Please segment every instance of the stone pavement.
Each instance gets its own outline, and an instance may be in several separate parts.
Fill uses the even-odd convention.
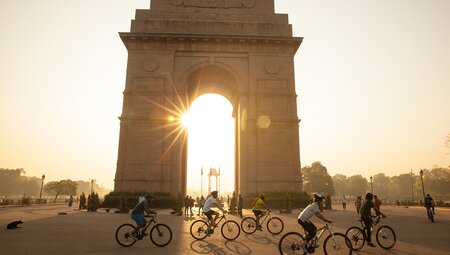
[[[176,254],[214,254],[218,255],[247,254],[278,254],[277,247],[281,235],[289,231],[296,231],[300,230],[296,220],[299,211],[288,215],[284,214],[280,215],[286,225],[283,233],[278,236],[273,236],[266,230],[250,235],[242,234],[234,241],[228,241],[223,238],[218,231],[211,236],[202,241],[196,241],[189,234],[189,226],[196,217],[188,218],[170,215],[168,210],[159,210],[158,221],[171,227],[173,234],[173,240],[168,246],[161,248],[154,246],[147,238],[128,248],[121,247],[116,243],[114,235],[117,227],[124,223],[131,222],[130,216],[126,214],[117,214],[101,212],[91,213],[76,210],[60,205],[34,205],[29,207],[20,207],[0,208],[0,254],[31,254],[35,255],[44,254],[155,254],[171,255]],[[435,224],[428,222],[426,218],[424,208],[411,208],[383,206],[384,211],[388,216],[385,223],[395,229],[397,236],[397,244],[392,250],[386,251],[378,247],[373,248],[365,246],[361,251],[352,254],[434,254],[438,255],[449,254],[450,248],[450,210],[436,209],[437,220]],[[326,211],[325,215],[334,221],[333,227],[335,231],[344,232],[349,227],[358,224],[355,220],[356,211],[351,207],[346,210],[339,210]],[[21,218],[24,222],[21,229],[13,230],[6,230],[6,224]],[[232,216],[229,217],[241,223],[239,218]],[[318,226],[323,226],[318,220],[314,220]],[[321,248],[314,254],[323,254]],[[68,215],[57,215],[63,211]],[[246,211],[246,215],[250,215],[250,211]]]

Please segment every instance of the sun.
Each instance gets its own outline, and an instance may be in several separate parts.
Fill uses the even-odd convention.
[[[189,112],[184,113],[181,117],[181,123],[185,128],[189,129],[190,125],[191,127],[192,125],[191,117]]]

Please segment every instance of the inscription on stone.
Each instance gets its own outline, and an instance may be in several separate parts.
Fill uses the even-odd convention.
[[[213,8],[240,8],[243,6],[249,8],[254,6],[256,1],[254,0],[171,0],[171,3],[176,6],[178,6],[182,5],[188,7]]]
[[[139,78],[134,78],[134,90],[138,91],[155,92],[159,92],[163,91],[163,88],[164,82],[163,78],[155,77],[137,77]]]

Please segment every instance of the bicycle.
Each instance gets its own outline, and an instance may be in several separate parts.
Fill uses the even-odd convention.
[[[320,228],[316,230],[316,236],[309,242],[313,243],[306,243],[306,250],[309,252],[304,252],[301,246],[304,242],[305,244],[306,237],[297,232],[291,232],[287,233],[280,239],[278,247],[281,255],[296,254],[310,254],[315,252],[316,248],[320,247],[318,243],[325,231],[328,231],[329,235],[325,239],[323,243],[323,250],[325,255],[332,254],[346,254],[351,255],[353,250],[352,245],[350,241],[347,236],[341,233],[335,232],[332,231],[331,224],[325,222],[325,226]],[[307,235],[306,230],[304,235]]]
[[[137,240],[142,240],[144,237],[149,235],[151,242],[155,245],[159,247],[163,247],[167,245],[171,242],[172,238],[172,232],[169,226],[163,224],[157,223],[156,215],[152,216],[145,216],[150,218],[145,224],[143,228],[140,229],[136,236]],[[127,247],[131,246],[137,242],[131,235],[135,228],[133,224],[127,223],[118,227],[115,234],[116,241],[122,246]],[[150,229],[149,233],[146,232],[149,228],[152,223],[155,225]]]
[[[226,213],[225,212],[219,217],[219,221],[212,227],[214,228],[209,228],[208,219],[203,219],[197,220],[192,223],[190,227],[190,233],[193,238],[198,240],[202,240],[214,233],[214,230],[219,224],[222,220],[225,220],[221,227],[221,233],[224,238],[228,240],[234,240],[238,237],[240,233],[240,229],[239,225],[236,221],[230,220],[225,217]]]
[[[268,211],[265,215],[260,218],[260,225],[259,227],[263,225],[266,220],[267,220],[267,225],[266,225],[268,230],[271,234],[276,235],[280,234],[283,230],[284,228],[284,224],[282,220],[280,218],[271,216],[270,211]],[[256,221],[257,220],[252,217],[247,217],[242,220],[241,225],[242,231],[247,234],[252,234],[256,231],[258,227]]]
[[[376,232],[376,240],[380,247],[387,250],[393,248],[396,242],[396,235],[393,229],[386,225],[382,224],[382,215],[377,216],[371,216],[377,219],[371,223],[371,231],[376,225],[380,225],[379,226]],[[366,241],[366,234],[364,229],[364,225],[362,219],[358,218],[356,219],[360,221],[362,227],[360,228],[356,226],[351,227],[346,231],[346,235],[350,240],[352,242],[352,246],[355,251],[360,250],[364,245]]]
[[[430,207],[426,206],[428,219],[432,222],[434,223],[435,222],[434,217],[435,214],[432,208],[433,207]]]

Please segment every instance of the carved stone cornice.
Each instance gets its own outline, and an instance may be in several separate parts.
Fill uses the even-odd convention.
[[[121,38],[129,52],[144,51],[173,51],[216,52],[260,53],[283,54],[295,54],[301,43],[304,38],[298,37],[268,37],[248,36],[202,35],[168,34],[144,33],[120,33]]]

